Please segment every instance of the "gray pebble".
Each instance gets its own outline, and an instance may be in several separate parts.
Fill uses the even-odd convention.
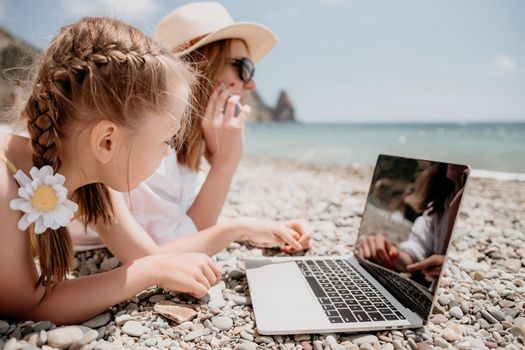
[[[414,339],[412,338],[408,338],[408,344],[412,350],[416,350],[417,349],[417,345]]]
[[[230,271],[229,275],[234,279],[238,279],[237,280],[241,279],[246,276],[245,272],[237,269],[233,269],[235,270]]]
[[[511,319],[515,319],[519,313],[520,311],[518,308],[514,307],[512,308],[502,308],[501,310],[505,315],[506,316],[510,317]]]
[[[257,350],[257,344],[252,342],[243,342],[235,347],[234,350]]]
[[[225,331],[230,330],[233,326],[233,322],[231,318],[224,316],[216,316],[211,319],[212,324],[220,330]]]
[[[165,348],[169,346],[172,344],[172,340],[170,339],[160,339],[159,341],[158,339],[157,346],[160,348]]]
[[[308,334],[298,334],[294,336],[294,340],[297,342],[306,341],[310,340],[310,335]]]
[[[440,337],[436,337],[434,340],[434,345],[439,346],[439,347],[447,349],[449,345],[449,343],[444,339]]]
[[[99,334],[98,333],[96,330],[91,329],[84,333],[84,335],[81,343],[84,344],[88,344],[97,339]]]
[[[148,346],[149,347],[154,347],[157,343],[157,339],[155,338],[148,338],[144,341],[144,345]]]
[[[47,343],[47,338],[48,340],[47,333],[45,330],[41,330],[38,335],[37,345],[41,346]]]
[[[123,314],[121,315],[116,317],[115,319],[115,323],[119,326],[123,325],[126,322],[132,319],[132,316],[128,314]]]
[[[75,326],[68,326],[54,329],[47,332],[47,345],[57,348],[62,349],[68,348],[72,344],[81,342],[83,338],[83,333],[81,329]]]
[[[314,340],[313,345],[314,350],[323,350],[323,342],[319,340]]]
[[[251,298],[243,296],[238,295],[234,295],[231,299],[237,305],[251,305]]]
[[[43,330],[45,331],[51,329],[54,325],[51,321],[47,320],[43,320],[45,321],[40,321],[36,323],[33,327],[33,329],[35,332],[39,332]],[[1,334],[1,330],[0,332]]]
[[[187,341],[192,341],[195,339],[200,337],[204,335],[204,331],[203,329],[199,329],[191,332],[185,336],[184,340]]]
[[[107,324],[108,324],[111,319],[111,314],[107,312],[106,313],[100,314],[81,324],[84,326],[91,328],[98,328]]]
[[[336,350],[337,349],[339,344],[338,343],[334,336],[330,335],[329,334],[326,338],[326,341],[329,346],[334,350]]]
[[[119,261],[116,257],[112,257],[105,260],[101,263],[100,268],[103,271],[109,271],[114,269],[119,266]]]
[[[505,315],[501,310],[497,309],[491,309],[493,310],[489,310],[489,313],[495,318],[500,321],[506,320],[505,319]]]
[[[444,306],[449,304],[450,303],[450,299],[446,296],[447,295],[441,294],[438,299],[438,302],[442,305]]]
[[[139,337],[140,337],[146,332],[146,328],[145,327],[140,324],[142,323],[135,321],[131,320],[126,322],[122,328],[122,332],[130,336]]]
[[[463,316],[463,312],[460,307],[455,306],[449,310],[449,314],[454,317],[458,319],[461,319]]]
[[[392,342],[393,345],[395,349],[402,349],[404,348],[403,345],[402,341],[399,339],[394,339]]]
[[[0,335],[1,335],[5,333],[9,330],[9,323],[5,322],[7,321],[0,320]]]
[[[103,338],[105,336],[107,328],[106,326],[103,326],[97,329],[98,335],[97,340],[99,340]]]
[[[498,322],[490,313],[485,310],[481,310],[481,314],[486,320],[492,324],[494,324]]]
[[[273,339],[269,336],[258,336],[255,338],[255,342],[258,343],[264,343],[269,344],[273,342]]]
[[[254,337],[250,334],[245,331],[241,331],[240,333],[240,337],[245,340],[253,342],[254,341]]]
[[[154,304],[158,302],[166,300],[166,296],[163,294],[154,294],[156,295],[152,295],[148,300],[149,302]]]
[[[350,338],[352,342],[353,343],[357,345],[368,344],[372,344],[376,342],[378,342],[378,340],[377,336],[368,334],[363,334],[365,335],[361,335],[351,336]],[[328,342],[328,338],[327,336],[327,340]]]

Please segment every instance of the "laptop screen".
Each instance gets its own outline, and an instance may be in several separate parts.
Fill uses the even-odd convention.
[[[379,155],[368,196],[354,253],[363,267],[368,271],[403,304],[426,319],[431,311],[433,298],[444,261],[469,170],[468,166],[462,165],[384,155]]]

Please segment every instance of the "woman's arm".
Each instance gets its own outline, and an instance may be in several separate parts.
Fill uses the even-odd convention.
[[[200,190],[193,203],[188,210],[187,213],[199,231],[211,226],[215,225],[220,214],[230,188],[233,176],[237,167],[235,164],[230,165],[222,164],[223,165],[212,166],[210,169],[205,181]]]
[[[212,255],[226,247],[229,243],[240,239],[246,230],[240,223],[227,223],[210,227],[195,235],[186,236],[163,245],[159,246],[135,219],[129,210],[124,195],[114,191],[110,191],[115,215],[113,222],[108,224],[100,222],[95,226],[98,233],[104,242],[110,250],[121,262],[125,263],[148,255],[164,253],[185,252],[201,252],[208,255]]]
[[[230,96],[230,92],[226,89],[217,87],[210,97],[201,125],[211,166],[208,176],[194,202],[187,212],[198,230],[208,228],[216,223],[227,196],[233,176],[242,157],[244,146],[244,131],[246,119],[252,109],[248,105],[242,106],[239,116],[233,117],[236,104],[239,100],[239,96]]]
[[[288,244],[299,250],[302,248],[298,241],[306,231],[294,221],[283,223],[252,218],[239,218],[202,230],[199,234],[182,237],[161,246],[157,245],[149,235],[136,221],[129,210],[122,193],[110,191],[115,215],[113,222],[108,224],[99,221],[95,227],[99,234],[110,250],[121,262],[125,263],[148,255],[165,253],[198,252],[213,255],[226,247],[232,241],[247,241],[260,246],[277,246]]]

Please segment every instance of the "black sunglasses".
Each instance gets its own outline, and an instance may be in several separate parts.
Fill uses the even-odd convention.
[[[254,64],[249,58],[245,57],[238,59],[232,59],[230,63],[232,63],[230,64],[238,69],[239,77],[243,82],[247,82],[251,79],[253,78],[255,72],[255,68]]]

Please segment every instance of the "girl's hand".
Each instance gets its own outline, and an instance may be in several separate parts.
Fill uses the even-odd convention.
[[[225,166],[236,168],[240,161],[243,153],[244,145],[244,128],[247,117],[251,111],[251,107],[247,105],[242,106],[238,116],[234,118],[235,105],[239,102],[240,97],[236,95],[230,95],[230,92],[222,84],[215,89],[209,99],[205,114],[201,124],[206,144],[206,152],[212,166],[218,164]]]
[[[240,241],[248,243],[258,247],[283,247],[288,245],[297,250],[302,250],[302,246],[300,242],[302,233],[304,232],[295,230],[293,225],[285,223],[281,223],[273,221],[251,218],[236,219],[240,220],[246,229],[246,233],[241,237]]]
[[[167,290],[187,293],[197,298],[203,297],[211,287],[217,284],[221,279],[221,269],[208,255],[200,253],[177,253],[175,254],[166,254],[153,256],[155,260],[152,272],[155,276],[155,284]]]
[[[431,278],[438,277],[441,272],[442,266],[445,260],[445,255],[435,254],[430,256],[425,259],[415,263],[413,263],[407,266],[407,271],[412,272],[421,270],[426,276]]]

